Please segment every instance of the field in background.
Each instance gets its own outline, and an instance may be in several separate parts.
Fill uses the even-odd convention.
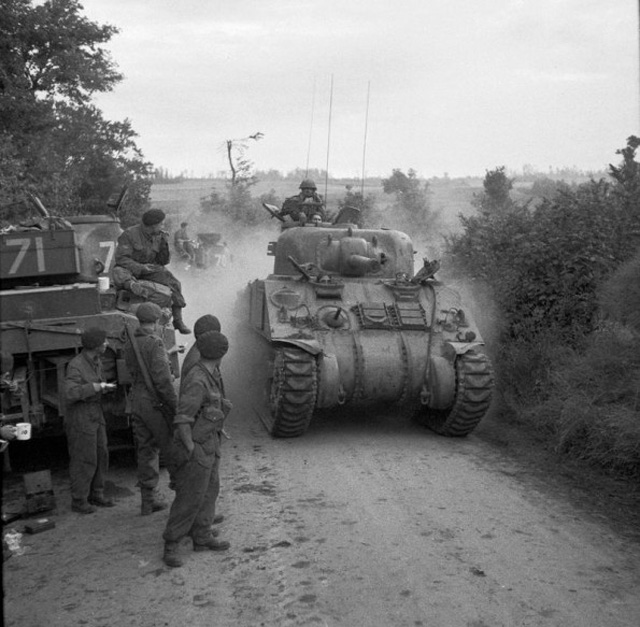
[[[224,193],[226,181],[222,179],[188,179],[178,183],[154,184],[151,189],[151,202],[153,207],[161,208],[169,216],[171,228],[175,228],[181,221],[185,220],[191,223],[201,221],[200,200],[208,196],[214,188],[220,193]],[[446,181],[430,182],[430,188],[432,195],[432,209],[439,213],[437,226],[438,234],[442,235],[457,230],[459,226],[458,214],[468,215],[476,210],[470,205],[474,194],[482,191],[482,180],[474,179],[469,182]],[[298,193],[297,184],[287,180],[265,180],[257,183],[252,189],[252,194],[257,197],[265,193],[274,192],[281,202],[287,197]],[[330,180],[326,188],[327,205],[330,213],[336,211],[339,202],[347,191],[344,182]],[[366,183],[364,187],[364,197],[373,196],[378,207],[389,206],[394,200],[392,196],[384,194],[381,185]],[[353,191],[360,191],[362,185],[357,181],[353,181]],[[325,185],[322,181],[318,185],[320,194],[325,195]],[[208,216],[207,221],[214,227],[217,219]],[[224,221],[220,219],[217,223],[222,227]]]

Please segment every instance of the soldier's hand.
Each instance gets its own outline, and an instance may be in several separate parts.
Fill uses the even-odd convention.
[[[182,423],[177,425],[177,433],[180,439],[190,455],[195,447],[192,437],[191,425]]]

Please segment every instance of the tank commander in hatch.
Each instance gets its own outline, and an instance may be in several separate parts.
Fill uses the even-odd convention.
[[[128,228],[119,236],[115,256],[115,266],[123,268],[130,273],[134,279],[141,279],[162,284],[171,289],[171,299],[173,322],[174,328],[183,334],[190,334],[191,330],[183,323],[182,310],[186,305],[178,279],[165,267],[170,262],[169,237],[168,233],[162,229],[165,213],[159,209],[150,209],[143,214],[141,223]],[[131,285],[136,281],[125,281],[125,287],[135,292]]]
[[[285,199],[280,214],[283,217],[289,214],[294,221],[300,221],[301,215],[304,215],[303,221],[310,221],[314,216],[318,215],[323,222],[326,218],[323,197],[317,193],[317,188],[315,182],[310,179],[305,179],[300,183],[300,194]]]

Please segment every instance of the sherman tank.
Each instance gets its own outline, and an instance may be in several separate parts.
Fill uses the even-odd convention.
[[[293,437],[303,435],[316,412],[340,406],[362,406],[390,403],[396,405],[403,416],[409,413],[421,424],[444,436],[465,436],[475,428],[489,409],[494,380],[490,359],[480,351],[483,343],[480,332],[457,292],[434,278],[440,264],[423,259],[423,267],[414,273],[414,246],[407,234],[394,230],[358,228],[357,211],[342,211],[333,222],[321,222],[317,219],[283,223],[278,240],[269,244],[267,254],[274,257],[273,272],[268,277],[250,282],[244,295],[241,351],[253,360],[246,368],[252,382],[263,391],[263,401],[256,410],[273,437]],[[280,219],[276,206],[264,205],[271,214]]]
[[[0,335],[2,351],[13,354],[14,367],[6,380],[3,372],[2,421],[10,423],[30,421],[34,438],[63,433],[66,404],[63,384],[67,364],[81,349],[81,332],[96,325],[107,331],[108,349],[102,359],[106,380],[118,384],[116,391],[103,396],[103,406],[109,432],[128,428],[127,396],[130,378],[124,362],[123,353],[128,328],[132,330],[139,326],[134,311],[143,298],[115,288],[109,278],[113,266],[117,239],[122,231],[116,215],[92,215],[52,218],[36,198],[39,217],[33,221],[5,228],[0,232]],[[178,372],[174,331],[165,326],[164,335],[165,343],[172,353],[174,371]]]

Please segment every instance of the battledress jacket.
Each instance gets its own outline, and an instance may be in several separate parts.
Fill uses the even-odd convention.
[[[319,214],[323,220],[325,216],[324,202],[322,196],[316,193],[310,197],[306,197],[302,193],[285,199],[280,213],[282,216],[291,215],[294,220],[298,220],[301,213],[305,213],[308,220],[315,214]]]
[[[73,358],[68,365],[65,381],[65,388],[67,404],[67,417],[68,423],[78,425],[82,422],[102,424],[106,425],[101,404],[101,392],[95,392],[93,384],[104,382],[101,362],[99,358],[95,361],[89,359],[84,349],[80,354]]]
[[[197,361],[181,379],[180,396],[177,413],[174,420],[174,425],[187,424],[191,425],[193,442],[201,445],[205,454],[220,456],[220,433],[223,427],[226,416],[231,407],[230,402],[224,397],[224,387],[219,369],[217,367],[212,375],[201,362]]]
[[[134,337],[154,387],[153,391],[148,389],[132,346],[127,342],[124,351],[125,361],[133,380],[131,400],[132,406],[132,412],[138,415],[144,415],[149,408],[156,405],[158,400],[171,412],[175,413],[177,401],[169,359],[163,340],[155,334],[139,327],[134,333]]]
[[[162,231],[153,235],[144,231],[142,225],[135,225],[127,229],[119,236],[115,256],[115,265],[129,270],[134,277],[138,278],[145,274],[143,264],[156,264],[165,267],[170,261],[170,253],[168,241],[168,234]]]

